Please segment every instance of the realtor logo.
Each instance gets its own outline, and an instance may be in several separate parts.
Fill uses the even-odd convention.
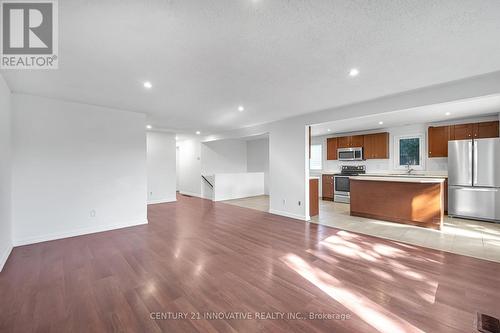
[[[58,25],[57,4],[56,0],[34,1],[23,1],[1,0],[1,18],[2,22],[1,27],[1,57],[0,68],[5,69],[58,69]]]

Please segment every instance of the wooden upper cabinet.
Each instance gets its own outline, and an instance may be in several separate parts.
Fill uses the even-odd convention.
[[[379,133],[364,135],[364,159],[389,159],[389,133],[383,132],[384,133]]]
[[[327,141],[327,160],[337,160],[338,139],[339,138],[328,138]]]
[[[355,136],[351,136],[350,139],[350,147],[363,147],[364,145],[364,135],[357,135]]]
[[[486,138],[492,138],[499,137],[499,121],[493,121],[489,122],[485,122],[474,124],[474,138],[479,138],[477,139]]]
[[[338,137],[337,140],[338,144],[338,148],[349,148],[350,146],[350,141],[351,141],[349,136],[344,136],[346,137]]]
[[[338,148],[348,148],[359,147],[363,147],[364,143],[364,135],[356,135],[354,136],[350,136],[338,137]]]
[[[448,157],[448,142],[451,138],[451,134],[450,127],[452,126],[440,126],[436,127],[428,127],[428,157],[432,158],[435,157]]]
[[[453,125],[452,128],[453,133],[452,138],[454,140],[460,140],[471,139],[473,138],[474,130],[474,125],[476,124],[461,124],[457,125]]]

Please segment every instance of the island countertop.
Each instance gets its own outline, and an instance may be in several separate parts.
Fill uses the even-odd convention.
[[[352,180],[373,181],[396,182],[422,183],[442,183],[446,181],[446,177],[431,177],[409,176],[403,176],[383,175],[385,176],[379,175],[375,176],[365,175],[361,175],[355,176],[348,177]]]

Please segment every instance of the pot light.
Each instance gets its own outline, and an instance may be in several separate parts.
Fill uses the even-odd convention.
[[[144,88],[149,89],[153,88],[152,87],[152,83],[148,81],[147,81],[143,83]]]
[[[359,75],[359,70],[356,68],[352,68],[349,72],[349,76],[354,77]]]
[[[152,129],[152,125],[146,125],[147,130],[148,129]]]
[[[450,112],[446,112],[445,114],[446,116],[450,116],[452,114]]]
[[[385,123],[383,121],[379,121],[378,123],[379,125],[383,125]]]
[[[327,129],[328,132],[332,131],[330,130],[332,129]]]
[[[200,131],[196,131],[196,135],[200,135],[202,133]]]
[[[241,106],[238,106],[238,110],[239,112],[243,112],[245,110],[243,106],[239,105]]]

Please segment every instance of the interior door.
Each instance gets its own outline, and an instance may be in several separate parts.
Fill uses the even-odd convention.
[[[472,151],[473,153],[472,144],[472,140],[456,140],[448,142],[448,179],[450,185],[472,186]]]
[[[500,187],[500,139],[498,138],[490,139],[480,139],[474,140],[474,159],[473,178],[474,186],[489,187]]]

